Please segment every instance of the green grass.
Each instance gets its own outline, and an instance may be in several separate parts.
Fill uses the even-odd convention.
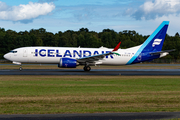
[[[151,77],[147,76],[143,77],[133,76],[131,77],[119,76],[58,76],[0,76],[0,114],[35,114],[58,113],[83,113],[106,112],[145,112],[168,111],[180,111],[180,77]]]

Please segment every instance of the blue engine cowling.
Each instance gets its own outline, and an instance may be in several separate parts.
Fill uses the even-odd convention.
[[[79,64],[78,63],[76,59],[66,58],[61,58],[59,63],[58,66],[58,67],[65,68],[77,68],[75,67]]]

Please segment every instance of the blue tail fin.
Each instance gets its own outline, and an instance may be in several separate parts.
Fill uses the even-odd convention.
[[[149,55],[148,53],[152,52],[156,52],[161,51],[164,41],[168,27],[169,23],[169,21],[163,21],[160,25],[147,39],[141,46],[132,58],[129,60],[127,64],[137,63],[140,62],[145,61],[149,59],[153,59],[152,58],[148,58],[145,54]],[[142,59],[143,55],[145,55],[144,59],[143,57]]]
[[[141,47],[138,51],[141,52],[152,52],[161,51],[163,45],[167,30],[169,23],[169,21],[163,21],[159,27],[150,35],[152,36],[149,36],[147,40],[143,43]]]

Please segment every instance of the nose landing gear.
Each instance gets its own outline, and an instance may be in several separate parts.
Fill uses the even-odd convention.
[[[22,71],[22,65],[20,65],[19,70]]]
[[[17,62],[13,61],[13,64],[20,65],[19,70],[22,71],[22,64],[19,62]]]

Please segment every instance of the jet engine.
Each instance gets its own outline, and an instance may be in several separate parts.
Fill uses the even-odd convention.
[[[77,68],[75,67],[79,65],[79,64],[76,59],[66,58],[61,58],[59,63],[58,66],[60,68]]]

